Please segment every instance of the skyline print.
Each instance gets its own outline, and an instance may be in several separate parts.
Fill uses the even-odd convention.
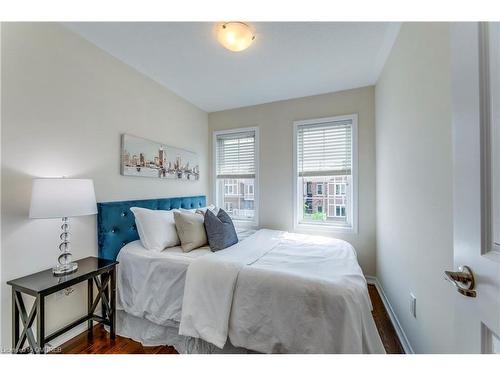
[[[199,179],[199,168],[198,155],[193,152],[171,146],[155,141],[127,134],[122,134],[121,161],[121,174],[125,176],[132,176],[195,181]]]

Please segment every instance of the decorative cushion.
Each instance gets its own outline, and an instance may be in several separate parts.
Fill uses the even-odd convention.
[[[186,211],[177,211],[176,209],[173,213],[178,235],[180,239],[181,245],[184,252],[188,252],[192,250],[207,245],[207,238],[204,226],[204,218],[202,215]]]
[[[130,209],[133,213],[135,217],[135,221],[140,240],[142,244],[146,249],[154,251],[161,251],[167,247],[177,246],[180,244],[180,240],[176,230],[173,213],[172,211],[158,210],[153,210],[137,207],[131,207]]]
[[[204,225],[205,227],[209,245],[212,251],[216,251],[224,249],[237,243],[238,239],[234,225],[230,217],[223,209],[220,208],[216,216],[211,210],[206,210],[204,217]]]

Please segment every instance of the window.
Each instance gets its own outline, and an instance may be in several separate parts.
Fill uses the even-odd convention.
[[[248,128],[229,131],[224,131],[214,132],[215,190],[216,205],[225,209],[235,222],[240,223],[257,224],[257,216],[256,212],[257,204],[257,154],[258,144],[257,142],[258,128]]]
[[[306,189],[307,195],[312,195],[312,182],[306,182]]]
[[[238,180],[234,179],[225,179],[224,182],[224,187],[225,195],[238,195]]]
[[[244,187],[245,195],[246,199],[252,199],[253,201],[254,189],[253,181],[249,181],[248,183],[244,185]]]
[[[356,215],[357,199],[357,169],[356,143],[357,127],[357,115],[320,119],[295,122],[294,149],[294,201],[295,225],[297,229],[303,228],[330,229],[335,228],[346,231],[356,231],[357,220]]]

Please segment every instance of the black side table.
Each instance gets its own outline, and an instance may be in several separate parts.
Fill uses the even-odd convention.
[[[77,261],[79,270],[71,274],[60,277],[53,276],[51,269],[6,282],[12,287],[12,353],[27,352],[23,348],[27,339],[28,344],[28,351],[35,353],[45,353],[45,344],[80,324],[88,321],[88,334],[92,336],[93,320],[110,326],[110,338],[115,339],[116,312],[116,266],[119,262],[92,257],[88,257]],[[52,294],[84,281],[88,282],[87,314],[62,328],[45,337],[45,297]],[[23,301],[22,292],[36,298],[32,308],[28,315]],[[102,316],[94,314],[99,301],[101,301]],[[36,340],[32,329],[36,317]],[[97,288],[97,295],[94,300],[94,282]],[[20,321],[22,322],[23,329],[20,335]]]

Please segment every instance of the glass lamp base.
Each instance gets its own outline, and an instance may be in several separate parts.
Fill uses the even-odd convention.
[[[70,263],[62,265],[60,265],[55,266],[52,270],[54,275],[56,275],[56,276],[69,274],[74,272],[78,270],[78,265],[75,261]]]

